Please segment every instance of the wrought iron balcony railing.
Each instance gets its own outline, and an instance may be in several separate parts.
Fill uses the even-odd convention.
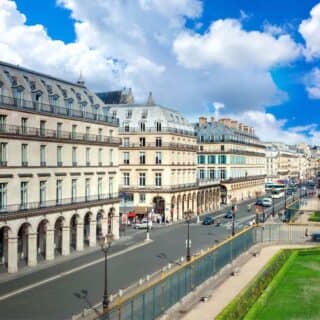
[[[155,127],[148,127],[144,129],[146,130],[141,130],[140,128],[136,127],[120,127],[119,130],[119,132],[124,133],[137,133],[141,134],[146,133],[166,133],[179,134],[188,136],[195,137],[195,132],[193,131],[176,128],[168,127],[163,127],[159,128]]]

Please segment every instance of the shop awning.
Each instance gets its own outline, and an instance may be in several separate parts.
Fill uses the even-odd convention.
[[[128,214],[128,218],[132,218],[136,217],[136,213],[134,212],[129,212]]]
[[[153,208],[151,207],[143,206],[145,207],[135,207],[134,212],[139,215],[143,215],[142,214],[144,215],[148,213]]]

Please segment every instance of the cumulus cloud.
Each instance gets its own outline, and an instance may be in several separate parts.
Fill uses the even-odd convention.
[[[305,77],[306,89],[308,93],[309,98],[314,99],[320,99],[320,69],[316,67]]]
[[[306,43],[305,55],[307,59],[311,60],[311,59],[320,57],[320,3],[313,7],[310,13],[310,18],[302,21],[299,27],[299,31],[303,37]]]

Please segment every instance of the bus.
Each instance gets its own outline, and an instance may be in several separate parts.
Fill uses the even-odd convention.
[[[271,194],[272,194],[272,198],[280,198],[285,196],[285,190],[283,189],[272,189]]]
[[[267,185],[266,183],[266,190],[267,192],[271,192],[272,198],[279,198],[284,197],[285,193],[286,186],[283,184],[270,183]]]

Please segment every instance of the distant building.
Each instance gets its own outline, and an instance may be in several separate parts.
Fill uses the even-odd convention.
[[[221,181],[221,199],[223,203],[235,202],[254,197],[264,191],[265,167],[265,146],[254,133],[254,129],[234,120],[226,118],[217,121],[212,117],[209,122],[206,117],[200,117],[198,122],[195,126],[196,135],[199,148],[198,153],[198,165],[197,174],[200,181],[204,180]]]

